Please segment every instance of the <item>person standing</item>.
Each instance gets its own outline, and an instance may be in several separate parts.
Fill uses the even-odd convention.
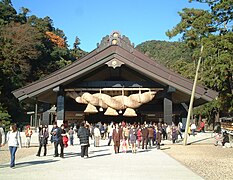
[[[90,132],[85,126],[84,128],[85,122],[82,122],[79,129],[78,128],[78,133],[77,133],[79,140],[80,138],[81,152],[81,156],[83,159],[85,155],[87,159],[88,158],[88,154],[89,140]]]
[[[136,153],[136,142],[137,136],[136,138],[137,132],[134,126],[135,125],[132,125],[130,130],[129,133],[130,140],[132,151],[132,153]]]
[[[62,124],[61,127],[61,131],[62,145],[63,145],[62,148],[63,148],[62,152],[63,152],[61,157],[63,158],[64,154],[64,147],[68,147],[68,142],[69,140],[67,135],[66,132],[64,124]]]
[[[71,146],[73,146],[74,134],[75,133],[72,126],[71,128],[70,126],[70,130],[68,131],[70,143]]]
[[[7,134],[7,140],[9,148],[11,158],[10,165],[11,168],[15,167],[15,155],[18,147],[20,148],[22,147],[21,142],[20,132],[17,129],[17,128],[16,124],[12,124],[10,127],[10,131]]]
[[[217,122],[214,128],[215,137],[215,141],[214,145],[217,146],[218,146],[219,142],[221,142],[222,136],[222,131],[220,122]]]
[[[114,128],[112,136],[114,144],[114,148],[115,154],[119,153],[120,146],[120,142],[122,138],[122,132],[119,128],[119,126],[117,123],[115,126],[115,130]]]
[[[141,131],[142,133],[142,149],[144,149],[144,145],[147,150],[148,138],[149,132],[147,127],[148,127],[147,123],[146,125],[142,125],[144,126]]]
[[[162,127],[161,123],[158,123],[157,127],[156,138],[157,145],[157,149],[160,149],[160,147],[162,136]]]
[[[183,140],[182,134],[182,130],[183,126],[182,122],[179,122],[178,125],[178,134],[179,134],[181,139]]]
[[[202,119],[200,122],[200,132],[206,133],[205,132],[205,121],[204,123]]]
[[[0,147],[4,146],[5,142],[5,134],[4,130],[2,126],[2,121],[0,118]]]
[[[129,134],[130,130],[130,126],[128,123],[124,125],[126,126],[122,128],[122,137],[124,141],[125,139],[126,145],[126,151],[130,145],[130,141],[129,136],[130,138],[130,132]]]
[[[148,129],[148,136],[149,148],[153,147],[151,146],[154,145],[153,143],[154,135],[154,130],[151,124]]]
[[[25,133],[26,139],[26,148],[29,148],[30,147],[31,137],[33,133],[30,127],[30,125],[29,125],[27,126],[26,127]]]
[[[138,148],[140,148],[140,146],[142,139],[142,135],[141,128],[140,125],[137,131],[137,138],[138,144]]]
[[[167,140],[167,127],[168,127],[167,123],[164,123],[162,126],[162,130],[163,140]]]
[[[192,135],[195,136],[196,124],[194,122],[192,123],[190,128],[191,128]]]
[[[108,142],[108,146],[112,145],[111,144],[113,131],[113,125],[111,125],[109,126],[108,127],[109,136],[108,134],[109,139]]]
[[[173,144],[177,141],[179,132],[179,130],[177,126],[173,125],[172,128],[172,142]]]
[[[57,125],[56,121],[54,124],[53,122],[53,127],[51,132],[52,138],[52,142],[54,142],[54,149],[55,147],[54,157],[58,157],[59,156],[58,151],[58,146],[59,144],[61,148],[60,157],[64,158],[63,157],[63,152],[64,146],[62,141],[61,130]]]
[[[42,126],[42,128],[39,133],[39,149],[36,156],[40,156],[42,146],[43,148],[44,146],[44,156],[46,156],[47,152],[47,145],[49,134],[47,128],[47,126]]]
[[[93,132],[94,136],[94,145],[95,147],[99,147],[100,145],[99,146],[100,142],[101,134],[99,129],[97,124],[94,129],[94,134]]]

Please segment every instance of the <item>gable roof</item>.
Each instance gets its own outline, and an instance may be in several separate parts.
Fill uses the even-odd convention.
[[[13,91],[14,96],[20,100],[23,100],[28,98],[35,97],[58,86],[66,84],[91,71],[100,67],[104,64],[113,65],[114,67],[114,63],[119,65],[123,64],[143,74],[153,80],[157,82],[171,86],[180,91],[186,94],[190,95],[192,91],[193,81],[183,77],[180,75],[170,70],[164,66],[135,49],[127,37],[123,36],[115,32],[109,36],[104,37],[101,42],[96,49],[91,52],[79,60],[77,60],[71,64],[61,69],[56,71],[42,79],[34,82],[19,89]],[[204,100],[205,101],[210,101],[217,97],[218,93],[201,85],[197,85],[195,94],[195,98]]]

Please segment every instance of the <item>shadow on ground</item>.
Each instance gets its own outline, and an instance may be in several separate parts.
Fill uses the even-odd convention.
[[[16,169],[25,167],[41,164],[45,164],[57,162],[59,160],[41,160],[37,161],[33,161],[25,162],[16,163],[16,166],[13,168]],[[0,165],[0,168],[4,168],[9,167],[9,165]]]
[[[101,154],[89,156],[89,158],[87,159],[100,157],[104,156],[108,156],[112,154],[110,153],[104,153],[106,154]]]

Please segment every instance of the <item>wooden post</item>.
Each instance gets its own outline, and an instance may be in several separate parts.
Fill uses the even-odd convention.
[[[189,107],[188,112],[187,118],[185,131],[183,145],[187,145],[188,131],[190,122],[190,118],[192,111],[193,104],[195,95],[196,86],[197,84],[198,74],[201,62],[201,58],[203,50],[203,46],[202,44],[201,49],[200,56],[198,61],[197,70],[196,68],[196,73],[193,85],[192,93],[191,95]]]

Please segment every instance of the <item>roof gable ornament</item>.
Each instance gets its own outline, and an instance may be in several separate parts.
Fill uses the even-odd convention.
[[[123,62],[119,61],[119,60],[114,58],[114,59],[111,60],[104,64],[107,64],[109,68],[110,67],[111,67],[115,69],[115,68],[123,66],[121,65],[124,64]]]
[[[97,50],[98,52],[106,48],[111,45],[117,45],[121,47],[130,52],[133,52],[134,48],[134,43],[131,43],[131,42],[128,37],[124,36],[126,35],[120,35],[122,34],[118,31],[113,31],[111,34],[104,37],[102,39],[100,43],[97,43]]]

